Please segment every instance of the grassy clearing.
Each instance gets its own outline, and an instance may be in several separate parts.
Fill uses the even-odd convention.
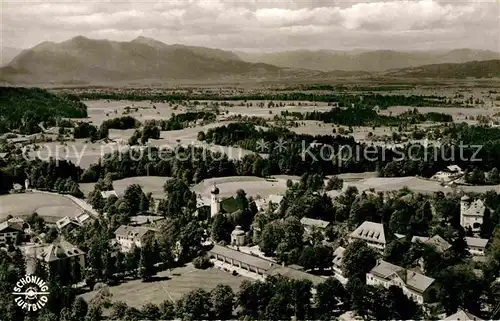
[[[81,208],[68,198],[61,195],[56,195],[36,193],[24,193],[20,194],[10,194],[0,196],[0,220],[5,219],[8,215],[24,217],[36,212],[50,222],[52,222],[65,216],[76,216],[82,212]]]
[[[221,284],[230,285],[234,292],[238,291],[240,283],[247,278],[240,276],[233,276],[232,274],[213,268],[202,270],[195,269],[190,263],[187,266],[173,269],[171,272],[165,271],[158,273],[156,281],[146,283],[139,280],[135,280],[123,283],[117,286],[110,287],[113,302],[122,301],[131,306],[138,308],[147,303],[158,304],[166,300],[178,301],[184,295],[195,289],[200,288],[209,291],[216,287],[216,285]],[[82,295],[83,298],[88,301],[95,295],[95,292],[90,292]]]

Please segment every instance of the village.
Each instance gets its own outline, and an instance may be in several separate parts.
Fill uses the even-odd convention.
[[[342,223],[340,219],[328,220],[320,219],[321,214],[306,216],[279,218],[283,206],[291,207],[293,193],[312,193],[314,199],[322,193],[333,200],[334,207],[345,208],[342,198],[351,198],[351,206],[363,200],[376,200],[382,206],[398,201],[409,203],[420,200],[419,206],[426,204],[430,213],[424,213],[427,225],[441,217],[435,197],[406,190],[377,191],[373,188],[357,191],[356,182],[345,182],[335,177],[314,184],[314,177],[304,177],[286,181],[286,192],[253,199],[246,196],[243,185],[229,197],[222,197],[215,181],[198,194],[191,192],[196,204],[187,206],[182,200],[173,200],[167,197],[178,197],[177,190],[166,191],[166,199],[156,196],[145,201],[140,196],[134,200],[147,205],[124,219],[111,216],[109,204],[124,204],[131,189],[141,189],[139,185],[127,186],[124,193],[118,193],[108,185],[104,189],[97,184],[85,201],[69,195],[60,195],[75,203],[72,215],[50,218],[50,214],[43,219],[36,214],[20,217],[8,217],[0,226],[0,247],[8,253],[19,248],[26,262],[26,274],[35,274],[43,270],[46,277],[57,275],[65,271],[66,284],[73,284],[89,303],[105,291],[112,299],[139,308],[140,297],[144,287],[136,283],[133,292],[123,293],[119,289],[132,281],[108,287],[96,286],[103,277],[101,271],[95,271],[95,249],[87,245],[86,251],[71,243],[101,221],[116,227],[105,241],[115,257],[113,263],[118,266],[116,254],[127,260],[130,254],[138,261],[130,266],[149,282],[144,284],[147,288],[157,282],[162,285],[154,300],[148,297],[148,303],[172,299],[172,292],[176,300],[187,294],[167,289],[178,277],[168,272],[168,281],[154,280],[154,274],[164,275],[165,265],[170,269],[187,264],[202,271],[216,269],[222,283],[230,279],[235,292],[243,279],[264,282],[270,277],[283,276],[292,280],[307,280],[311,285],[311,299],[316,296],[318,286],[333,277],[344,287],[350,287],[349,278],[359,278],[368,286],[397,287],[409,299],[420,307],[424,317],[433,315],[446,320],[481,320],[458,303],[453,313],[445,313],[451,309],[439,303],[439,293],[443,287],[428,272],[434,268],[426,251],[445,258],[455,255],[461,239],[466,253],[461,254],[469,263],[475,276],[483,279],[484,267],[489,261],[488,251],[494,235],[485,231],[485,220],[491,220],[491,213],[482,194],[466,193],[454,184],[452,192],[447,193],[459,203],[458,228],[465,232],[460,237],[443,231],[431,235],[426,228],[405,233],[396,225],[405,223],[391,218],[389,222],[381,222],[375,213],[368,213],[378,209],[363,205],[347,214],[349,218]],[[146,250],[163,246],[160,241],[172,223],[172,214],[166,207],[175,201],[180,201],[194,212],[186,214],[195,225],[195,231],[189,231],[189,244],[182,243],[185,239],[182,235],[170,240],[166,262],[158,258],[166,255],[162,252],[154,252],[152,262],[145,263]],[[466,174],[457,166],[450,166],[433,176],[429,182],[439,187],[455,182]],[[15,185],[10,196],[51,195],[30,187],[30,182],[26,179],[25,186]],[[356,318],[357,313],[341,307],[346,303],[340,300],[330,308],[344,319]],[[113,273],[130,274],[126,267],[120,267],[103,279],[114,279]],[[286,243],[293,239],[303,252],[294,255],[294,246]],[[480,309],[489,309],[494,316],[500,306],[484,306]],[[417,249],[422,249],[408,260],[405,252]],[[335,180],[335,189],[325,189],[331,180]],[[280,223],[282,232],[269,228]],[[195,289],[204,284],[190,284],[189,289]]]

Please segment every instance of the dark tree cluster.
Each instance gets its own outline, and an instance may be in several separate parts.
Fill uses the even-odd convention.
[[[155,121],[156,123],[161,129],[163,131],[179,130],[187,127],[193,124],[196,120],[201,120],[204,122],[213,122],[216,118],[216,114],[209,112],[188,112],[186,113],[176,114],[172,115],[169,119],[163,120]]]
[[[131,137],[130,137],[128,142],[130,146],[136,145],[139,143],[143,145],[147,143],[149,139],[159,139],[160,137],[160,129],[155,123],[155,121],[147,121],[142,129],[137,129]]]
[[[98,128],[91,124],[84,122],[79,122],[74,129],[73,136],[75,139],[86,138],[90,138],[91,141],[94,141],[106,138],[108,137],[109,131],[108,127],[104,123]]]
[[[12,187],[15,182],[24,186],[25,179],[29,179],[30,187],[36,189],[53,191],[70,194],[77,197],[82,197],[83,195],[79,188],[78,184],[79,178],[82,172],[81,168],[75,165],[71,161],[50,159],[49,161],[44,161],[37,159],[28,161],[24,160],[18,161],[14,159],[4,167],[0,169],[0,177],[3,177],[0,181],[0,193],[7,193]]]
[[[340,107],[334,108],[326,112],[316,111],[301,113],[303,112],[296,112],[282,111],[281,114],[284,117],[292,117],[297,120],[311,120],[322,121],[326,123],[331,123],[348,126],[395,126],[416,124],[428,121],[439,122],[453,122],[453,117],[448,114],[434,112],[421,114],[417,109],[413,109],[396,116],[392,116],[379,114],[372,106],[366,105],[343,108]]]
[[[43,89],[37,88],[0,87],[0,115],[2,115],[0,123],[0,134],[11,131],[18,131],[23,134],[33,134],[41,131],[39,124],[43,123],[45,127],[55,126],[61,117],[74,118],[83,118],[87,117],[87,108],[77,97],[62,94],[60,95],[53,94]]]
[[[121,116],[123,117],[119,117],[107,120],[102,123],[102,126],[106,126],[109,129],[113,129],[124,130],[129,129],[136,128],[140,126],[140,122],[138,120],[131,116]]]

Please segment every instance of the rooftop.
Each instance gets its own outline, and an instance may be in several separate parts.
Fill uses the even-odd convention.
[[[59,241],[54,243],[43,247],[35,248],[35,255],[37,259],[47,262],[55,261],[66,258],[85,254],[84,252],[70,243],[64,240]]]
[[[451,244],[438,235],[435,235],[431,237],[413,236],[412,241],[413,242],[419,241],[425,244],[432,246],[437,250],[442,253],[446,251],[450,248],[451,248]]]
[[[230,248],[215,244],[213,248],[207,252],[214,254],[221,255],[227,258],[233,259],[257,268],[261,269],[265,271],[269,270],[274,263],[274,262],[255,256],[235,250]]]
[[[467,207],[467,205],[465,209],[461,214],[467,216],[478,216],[482,217],[484,216],[484,212],[486,208],[483,201],[481,199],[477,199],[477,200],[473,202]]]
[[[355,238],[369,241],[384,244],[388,242],[385,231],[383,224],[369,221],[365,221],[353,232],[349,235],[354,238]]]
[[[469,247],[484,248],[485,248],[489,240],[487,239],[478,238],[470,237],[465,237],[467,244]]]
[[[322,229],[326,228],[330,223],[326,221],[315,219],[304,217],[299,222],[303,225],[309,226],[313,226]]]
[[[136,239],[140,239],[150,231],[153,231],[147,227],[135,226],[121,225],[115,232],[115,236],[132,237]]]
[[[456,313],[445,318],[444,320],[453,321],[465,321],[470,320],[481,321],[483,320],[479,318],[472,314],[460,309],[458,309],[458,311]]]
[[[378,265],[373,268],[370,272],[371,273],[385,279],[390,279],[396,275],[404,282],[406,286],[417,292],[422,293],[434,282],[434,279],[426,276],[417,272],[410,270],[404,268],[390,263],[385,261],[381,260]]]
[[[118,197],[118,196],[115,190],[110,190],[112,191],[101,191],[101,196],[105,199],[106,199],[112,196]]]
[[[22,224],[20,224],[16,222],[11,222],[10,220],[2,223],[0,223],[0,232],[3,232],[8,230],[9,229],[15,230],[18,231],[23,231],[23,229]]]
[[[325,278],[292,268],[288,266],[275,265],[268,270],[267,274],[273,276],[277,275],[281,275],[294,280],[307,280],[311,281],[314,286],[318,285],[326,280]]]
[[[342,262],[345,250],[345,248],[340,246],[336,248],[333,254],[333,264],[338,267],[340,267],[342,266]]]

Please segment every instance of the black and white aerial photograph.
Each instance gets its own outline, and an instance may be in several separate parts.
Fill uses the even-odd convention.
[[[189,321],[202,320],[283,321],[443,320],[465,321],[500,320],[500,0],[1,0],[0,19],[0,321]]]

